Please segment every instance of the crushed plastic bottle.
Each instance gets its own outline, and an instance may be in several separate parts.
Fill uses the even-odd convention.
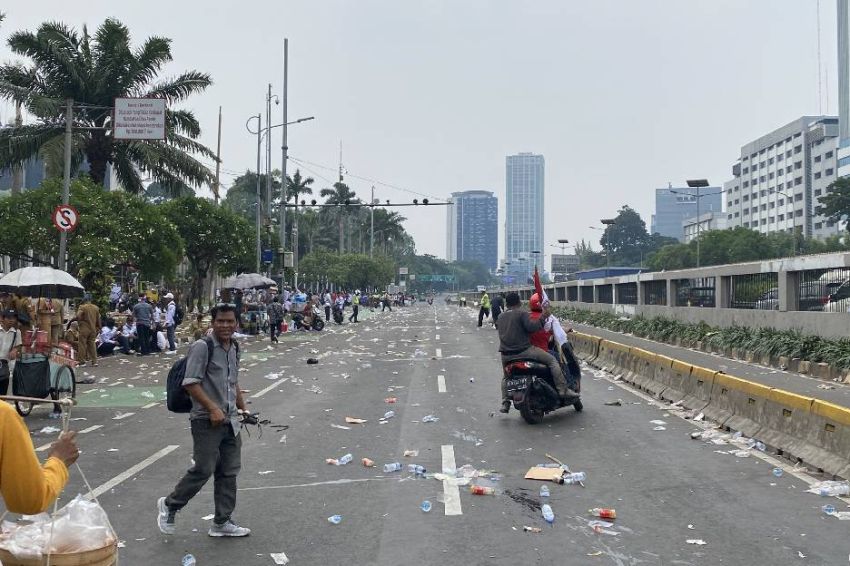
[[[429,423],[436,422],[440,419],[439,418],[434,416],[435,415],[427,415],[423,417],[422,416],[421,422],[424,423]]]
[[[351,462],[353,458],[352,454],[348,453],[338,460],[338,464],[339,466],[346,465]]]
[[[426,471],[425,467],[420,465],[412,464],[408,464],[407,469],[408,472],[418,475],[424,475]]]
[[[470,487],[470,492],[474,495],[495,495],[496,492],[495,488],[486,486],[478,486],[474,485]]]
[[[550,524],[554,523],[555,518],[554,513],[550,505],[544,504],[541,509],[542,515],[545,521]]]
[[[570,485],[574,484],[578,484],[586,480],[586,472],[574,472],[563,476],[563,483]]]
[[[181,566],[196,566],[197,564],[196,558],[191,554],[187,554],[182,558],[181,562]]]
[[[818,494],[825,497],[836,496],[841,496],[850,494],[850,484],[843,482],[831,482],[830,484],[819,487]]]
[[[548,486],[544,485],[541,485],[539,493],[540,497],[548,497],[550,496],[550,492]]]
[[[341,523],[342,519],[341,515],[334,515],[330,517],[328,517],[328,521],[333,524],[337,525]]]
[[[398,462],[388,463],[383,466],[384,473],[389,473],[398,471],[402,470],[402,464]]]
[[[830,504],[825,504],[827,505],[822,506],[822,512],[828,515],[835,513],[835,508],[834,506]]]
[[[388,420],[394,417],[395,415],[394,411],[390,410],[392,411],[388,411],[385,413],[383,418]]]
[[[590,514],[600,518],[607,519],[616,519],[616,509],[600,508],[594,508],[589,510]]]
[[[784,472],[783,472],[782,468],[778,467],[774,467],[772,471],[773,475],[778,478],[782,476]]]
[[[420,506],[420,508],[423,512],[427,513],[431,511],[432,506],[431,502],[427,500],[424,500]]]

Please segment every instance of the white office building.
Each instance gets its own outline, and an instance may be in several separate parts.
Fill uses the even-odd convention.
[[[727,227],[732,228],[740,226],[766,233],[782,231],[803,233],[806,237],[824,238],[839,232],[839,228],[817,214],[818,198],[826,193],[826,187],[838,177],[836,148],[838,133],[838,118],[833,116],[803,116],[743,146],[738,160],[732,167],[734,178],[724,184]]]

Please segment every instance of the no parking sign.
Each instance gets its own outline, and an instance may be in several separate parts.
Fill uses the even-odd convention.
[[[75,208],[69,205],[59,205],[54,210],[52,218],[54,226],[61,232],[69,232],[75,229],[79,221],[79,215]]]

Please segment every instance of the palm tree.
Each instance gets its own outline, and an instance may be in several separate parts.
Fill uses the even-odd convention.
[[[299,168],[293,176],[287,176],[287,202],[290,198],[297,204],[302,195],[312,194],[314,190],[309,186],[314,183],[314,179],[311,177],[302,177]]]
[[[13,166],[39,154],[48,157],[62,155],[64,143],[64,120],[62,116],[66,98],[74,101],[73,155],[75,164],[87,160],[91,179],[100,184],[104,182],[108,163],[113,166],[119,181],[128,192],[137,193],[143,191],[142,176],[148,176],[166,185],[176,186],[181,182],[197,187],[212,181],[212,173],[194,155],[215,159],[215,153],[197,141],[200,134],[199,122],[191,111],[167,109],[166,114],[166,139],[161,141],[114,140],[112,136],[112,109],[115,97],[139,97],[162,98],[171,106],[208,87],[212,82],[208,74],[192,70],[170,79],[156,80],[163,66],[172,61],[171,40],[163,37],[150,37],[139,47],[132,49],[128,28],[115,19],[106,19],[92,37],[84,26],[81,34],[62,23],[44,22],[35,33],[23,31],[12,34],[7,43],[13,52],[31,60],[31,67],[20,63],[0,65],[0,98],[21,102],[26,110],[39,121],[35,124],[0,130],[0,169]]]
[[[354,191],[353,191],[344,183],[340,181],[333,185],[333,189],[327,188],[320,190],[320,196],[327,197],[325,204],[337,205],[332,211],[338,225],[339,235],[338,253],[344,253],[344,246],[345,206],[350,204],[359,202]]]

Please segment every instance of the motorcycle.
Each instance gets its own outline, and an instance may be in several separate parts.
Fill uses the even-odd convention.
[[[530,424],[537,424],[541,423],[545,414],[566,406],[562,401],[555,388],[554,381],[548,366],[531,360],[518,360],[506,363],[503,368],[508,397],[526,422]],[[581,374],[577,361],[572,353],[571,347],[567,342],[562,349],[565,361],[561,364],[565,375],[568,387],[577,393],[580,393]],[[576,411],[583,411],[583,402],[579,399],[572,403]]]
[[[343,308],[342,308],[335,304],[333,308],[333,319],[335,323],[339,325],[343,324],[344,315]]]
[[[320,310],[314,306],[312,308],[313,317],[312,315],[312,323],[310,327],[312,330],[319,331],[323,330],[325,323],[323,319],[322,321]],[[302,313],[294,313],[292,317],[293,323],[296,329],[301,329],[305,327],[304,321],[305,317]],[[308,309],[312,307],[304,307]]]

